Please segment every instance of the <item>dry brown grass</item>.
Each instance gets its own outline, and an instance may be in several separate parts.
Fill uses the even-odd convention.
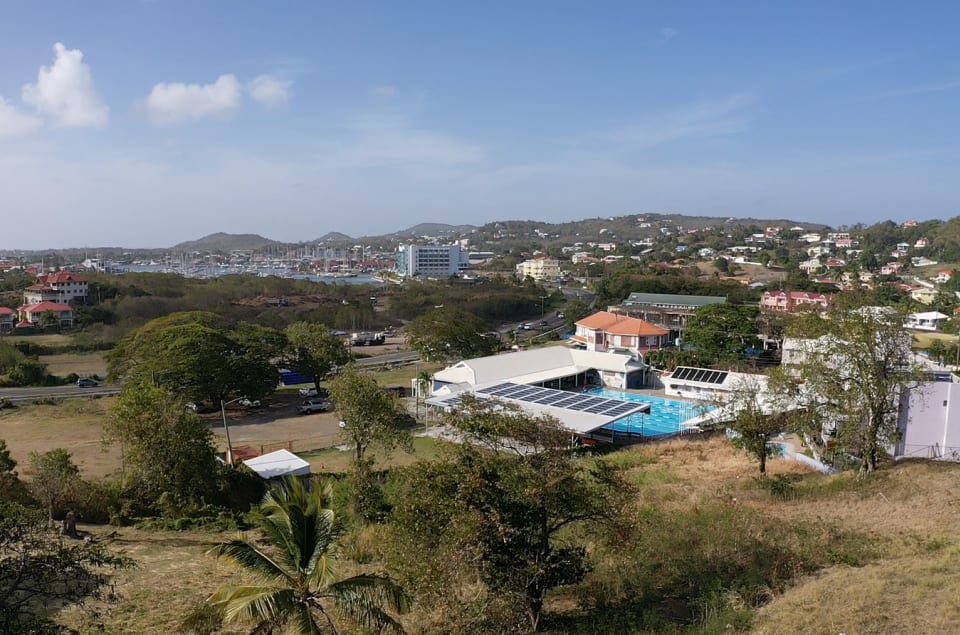
[[[38,361],[47,364],[49,374],[64,376],[74,373],[82,377],[94,375],[106,376],[106,363],[101,352],[92,352],[90,353],[62,354],[41,356]]]
[[[103,421],[112,398],[95,399],[87,398],[78,398],[51,405],[25,405],[15,409],[0,410],[0,438],[6,441],[13,457],[22,466],[26,466],[30,452],[43,452],[59,447],[68,450],[85,478],[98,478],[113,473],[120,465],[119,448],[104,448],[101,442]]]
[[[120,633],[167,634],[180,632],[178,626],[185,615],[213,592],[221,583],[238,581],[239,571],[234,567],[205,553],[214,542],[234,538],[235,534],[198,531],[174,532],[145,531],[132,528],[120,528],[110,543],[112,547],[135,559],[138,565],[136,569],[117,572],[113,579],[116,591],[122,597],[118,605],[95,607],[104,611],[106,632]],[[67,625],[86,632],[89,628],[81,612],[74,608],[64,612],[60,619]],[[104,535],[110,533],[110,528],[90,527],[94,534]],[[221,633],[243,633],[250,629],[224,629]]]
[[[955,632],[960,614],[960,525],[957,521],[960,504],[955,488],[960,476],[960,465],[925,461],[907,461],[892,465],[869,477],[858,480],[855,474],[822,475],[808,472],[794,461],[774,460],[767,464],[772,476],[782,474],[796,479],[796,497],[783,502],[756,486],[756,465],[721,437],[697,441],[679,439],[625,451],[638,454],[630,473],[649,486],[642,489],[645,502],[682,508],[719,501],[734,506],[757,509],[786,523],[829,524],[862,536],[877,545],[882,559],[858,568],[837,566],[798,582],[760,611],[753,632],[760,634],[801,633],[837,634],[938,633]]]

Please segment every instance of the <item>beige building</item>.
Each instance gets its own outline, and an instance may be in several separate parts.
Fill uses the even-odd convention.
[[[516,274],[522,279],[528,276],[538,281],[549,280],[555,280],[560,278],[560,269],[558,260],[544,257],[527,260],[516,265]]]

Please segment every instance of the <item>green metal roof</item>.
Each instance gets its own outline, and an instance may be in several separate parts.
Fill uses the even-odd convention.
[[[727,298],[718,296],[705,296],[670,294],[642,293],[632,293],[622,304],[626,306],[637,305],[655,306],[665,308],[696,308],[707,305],[727,303]]]

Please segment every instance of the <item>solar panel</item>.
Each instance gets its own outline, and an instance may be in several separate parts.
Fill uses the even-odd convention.
[[[499,391],[506,390],[512,388],[516,386],[516,384],[510,383],[504,383],[488,388],[487,388],[482,392],[492,394]]]
[[[605,416],[614,417],[624,414],[634,409],[634,404],[623,404],[610,409],[603,413]]]
[[[609,403],[599,403],[601,404],[587,405],[584,411],[595,414],[599,414],[607,410],[611,407]]]

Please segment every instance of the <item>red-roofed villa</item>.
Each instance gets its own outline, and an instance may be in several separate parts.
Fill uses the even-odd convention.
[[[34,326],[44,326],[44,314],[52,314],[55,319],[55,324],[61,328],[71,328],[73,325],[73,309],[69,305],[60,303],[46,301],[38,303],[22,306],[19,309],[20,322],[16,325],[17,327]]]
[[[46,302],[67,303],[79,300],[82,304],[86,299],[88,288],[87,278],[66,270],[51,274],[37,276],[37,282],[24,290],[23,302],[26,306]]]
[[[14,310],[7,307],[0,306],[0,332],[7,332],[13,329],[16,314]]]
[[[590,351],[604,352],[621,350],[640,355],[650,351],[664,348],[670,344],[670,332],[646,321],[605,311],[601,311],[576,322],[576,333],[571,337],[571,342],[584,347]]]

